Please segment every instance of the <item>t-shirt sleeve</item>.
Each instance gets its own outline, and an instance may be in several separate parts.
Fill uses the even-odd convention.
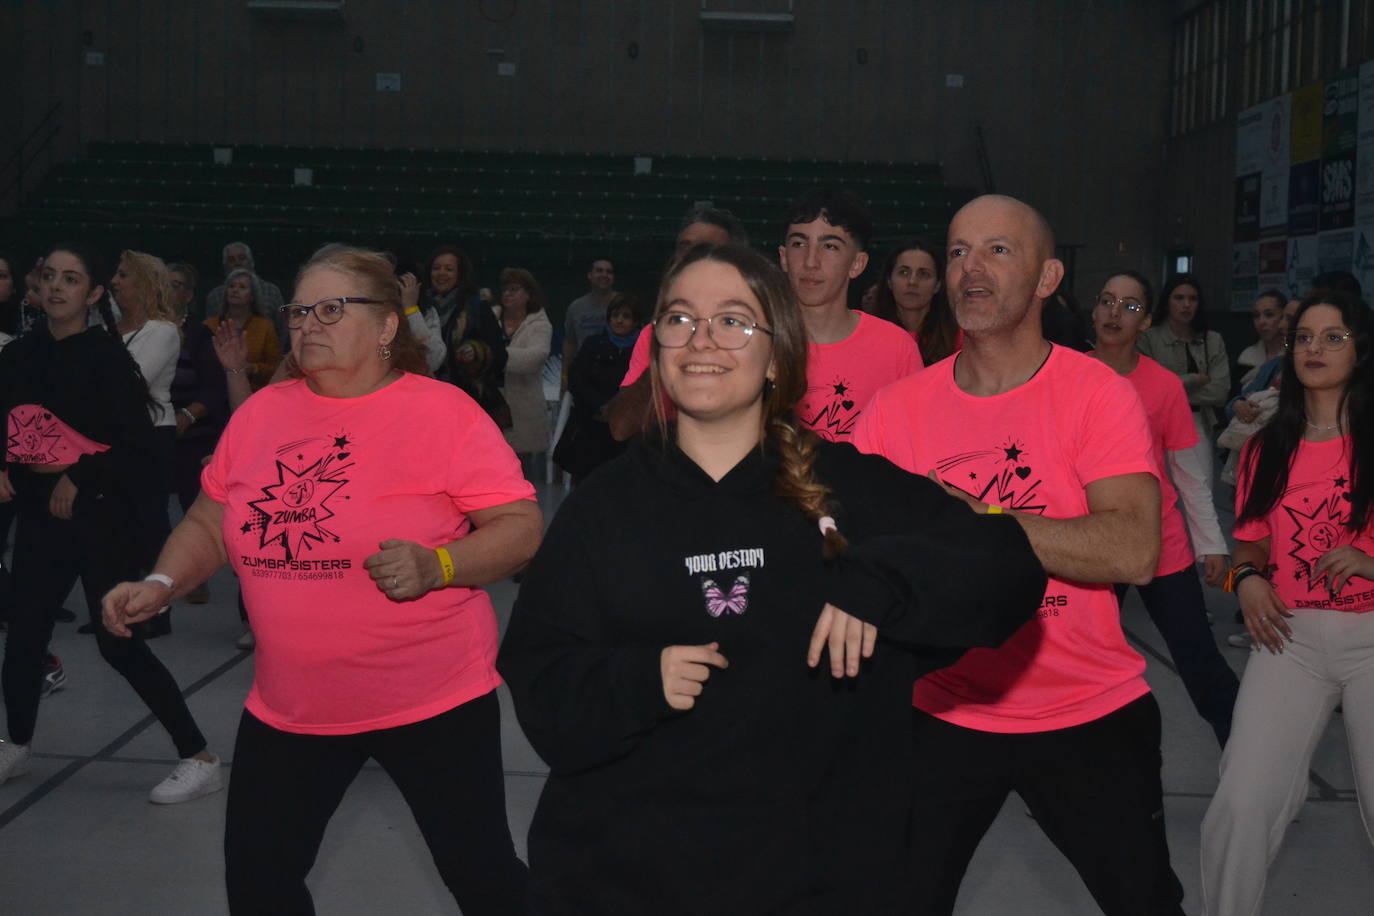
[[[565,340],[576,340],[576,328],[578,317],[578,313],[576,303],[572,303],[568,307],[565,314],[564,323],[564,330]]]
[[[450,453],[448,476],[445,487],[457,508],[465,514],[521,500],[535,498],[534,488],[522,475],[519,462],[497,426],[484,411],[462,393],[455,390],[448,393],[455,403],[449,409],[455,413],[454,422],[464,431]]]
[[[619,387],[627,387],[635,383],[647,369],[649,364],[649,354],[651,333],[650,326],[646,326],[639,335],[634,345],[625,375]]]
[[[251,420],[256,403],[261,403],[261,398],[271,395],[259,394],[252,398],[232,414],[216,445],[210,461],[201,472],[201,489],[213,500],[222,504],[228,503],[228,472],[233,463],[232,455],[238,450],[239,440],[252,429]]]
[[[1162,437],[1165,449],[1170,452],[1194,447],[1199,441],[1189,404],[1181,382],[1171,373],[1159,373],[1159,384],[1166,386],[1167,395],[1164,399],[1164,415],[1162,419]]]
[[[880,455],[885,454],[883,438],[882,416],[884,408],[884,393],[880,391],[874,396],[861,414],[853,432],[850,442],[861,453]]]
[[[1151,473],[1158,477],[1162,472],[1152,459],[1152,441],[1147,416],[1133,385],[1126,379],[1113,373],[1103,379],[1091,396],[1080,402],[1080,431],[1075,453],[1071,457],[1079,482],[1084,486],[1098,480],[1135,473]]]
[[[905,377],[923,369],[925,364],[916,341],[908,336],[902,334],[908,345],[903,348],[901,362],[899,366],[900,372],[900,377]]]

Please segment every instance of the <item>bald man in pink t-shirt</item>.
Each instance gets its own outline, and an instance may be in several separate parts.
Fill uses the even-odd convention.
[[[1049,227],[1041,215],[1021,201],[989,194],[966,205],[951,222],[946,286],[965,340],[960,355],[879,391],[861,419],[853,443],[915,473],[936,475],[977,512],[1014,513],[1051,577],[1038,616],[997,649],[973,649],[952,666],[920,679],[913,690],[917,749],[911,856],[915,914],[951,914],[967,864],[1010,792],[1017,792],[1050,839],[1068,857],[1105,913],[1181,914],[1182,889],[1170,866],[1162,813],[1159,710],[1143,677],[1144,661],[1124,640],[1113,582],[1148,583],[1155,570],[1160,546],[1160,494],[1147,419],[1131,384],[1095,360],[1047,342],[1041,333],[1040,308],[1063,276]]]

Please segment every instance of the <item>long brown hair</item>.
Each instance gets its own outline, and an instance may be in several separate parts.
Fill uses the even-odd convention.
[[[911,238],[900,241],[884,260],[872,314],[904,328],[895,296],[889,284],[890,277],[900,256],[909,251],[919,251],[931,256],[940,287],[933,296],[928,309],[917,332],[917,341],[923,361],[928,365],[952,355],[958,347],[959,327],[948,301],[945,288],[945,256],[940,247],[925,239]]]
[[[770,445],[778,450],[781,462],[774,484],[775,494],[794,503],[805,516],[818,520],[833,513],[828,498],[832,491],[814,475],[820,438],[799,423],[794,408],[808,390],[806,372],[809,340],[790,285],[778,265],[746,246],[698,244],[677,257],[663,277],[654,314],[655,323],[666,310],[670,287],[688,266],[705,260],[729,265],[738,272],[762,308],[764,324],[772,331],[774,380],[765,382],[762,421],[759,433],[760,445]],[[663,390],[658,367],[659,345],[655,336],[650,338],[652,399],[662,437],[668,438],[668,420],[663,411]],[[832,527],[825,534],[823,550],[827,559],[837,555],[845,549],[846,540]]]
[[[299,270],[295,279],[297,286],[308,272],[318,269],[327,269],[348,275],[361,286],[365,298],[377,300],[380,304],[366,307],[375,311],[379,318],[389,311],[398,317],[397,333],[389,345],[392,355],[389,364],[402,371],[425,376],[431,375],[424,346],[412,333],[401,302],[399,286],[395,278],[391,261],[379,252],[338,244],[332,244],[319,249]],[[303,375],[292,354],[287,356],[288,375],[297,378]]]

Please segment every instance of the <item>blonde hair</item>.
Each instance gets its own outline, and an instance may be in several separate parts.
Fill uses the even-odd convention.
[[[792,289],[778,265],[747,246],[698,244],[685,252],[673,262],[662,281],[654,314],[655,323],[665,310],[671,285],[689,265],[707,260],[726,264],[736,269],[762,308],[764,324],[771,332],[775,378],[765,382],[760,444],[771,443],[782,459],[774,483],[774,494],[795,504],[804,515],[817,521],[834,513],[829,500],[831,490],[814,474],[820,437],[799,423],[794,408],[808,390],[806,374],[809,340]],[[663,411],[663,393],[658,366],[659,346],[656,336],[650,339],[652,400],[662,436],[667,437],[667,420]],[[844,551],[848,541],[832,526],[824,532],[823,555],[831,559]]]
[[[162,260],[148,253],[124,249],[120,256],[119,266],[124,269],[137,286],[140,299],[144,307],[144,319],[149,320],[159,320],[179,324],[182,317],[173,299],[170,281],[170,273]]]

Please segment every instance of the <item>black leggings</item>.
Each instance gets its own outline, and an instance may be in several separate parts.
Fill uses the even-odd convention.
[[[226,883],[232,916],[309,916],[315,912],[305,879],[314,862],[327,824],[347,789],[369,758],[377,761],[401,791],[427,843],[441,876],[467,916],[513,916],[524,913],[527,869],[515,854],[506,815],[498,702],[493,692],[426,720],[409,725],[349,735],[310,735],[278,731],[244,710],[237,735],[227,807],[225,838]]]
[[[180,758],[190,757],[205,749],[206,742],[189,711],[175,680],[140,637],[119,638],[109,634],[100,623],[100,600],[116,583],[136,577],[139,537],[127,530],[129,514],[120,499],[79,493],[73,520],[56,519],[48,510],[49,497],[58,477],[12,469],[17,517],[13,568],[14,598],[5,645],[2,675],[10,740],[27,745],[34,735],[42,678],[42,665],[53,628],[52,609],[60,605],[80,577],[101,656],[125,678],[170,734]]]

